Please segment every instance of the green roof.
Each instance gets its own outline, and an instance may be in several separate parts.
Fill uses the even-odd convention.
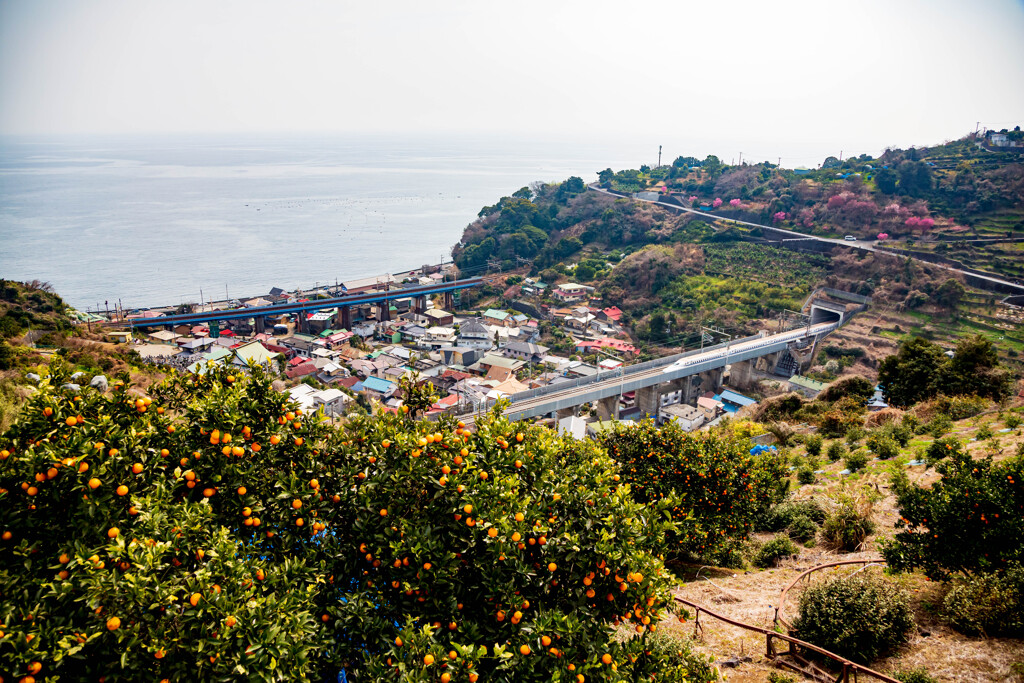
[[[821,392],[827,385],[827,383],[819,381],[800,375],[794,375],[789,380],[790,383],[809,389]]]

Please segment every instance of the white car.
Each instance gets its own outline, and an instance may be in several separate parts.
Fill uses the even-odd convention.
[[[850,241],[856,241],[856,237],[852,235],[846,235],[843,240]]]

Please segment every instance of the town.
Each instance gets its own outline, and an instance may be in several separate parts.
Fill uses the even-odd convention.
[[[833,329],[792,333],[780,341],[792,348],[765,359],[757,352],[754,366],[738,357],[729,365],[728,350],[718,370],[672,377],[660,375],[703,361],[699,355],[673,362],[677,357],[637,364],[639,352],[621,322],[622,310],[601,300],[592,287],[569,282],[553,285],[519,275],[498,275],[462,283],[504,287],[509,309],[466,310],[461,304],[463,290],[443,286],[459,279],[455,265],[441,264],[406,273],[352,280],[329,287],[287,292],[275,287],[265,295],[242,301],[228,300],[180,309],[154,309],[120,313],[114,321],[88,313],[89,321],[124,328],[106,332],[111,341],[129,344],[145,362],[201,375],[214,366],[233,366],[244,372],[257,365],[278,376],[275,387],[291,396],[307,412],[321,411],[331,420],[379,410],[399,412],[404,404],[399,381],[408,376],[421,385],[432,384],[437,398],[427,414],[429,420],[447,413],[471,420],[511,397],[555,392],[580,386],[607,386],[599,400],[580,399],[559,404],[557,410],[544,403],[528,416],[577,438],[594,435],[618,421],[627,424],[643,418],[674,422],[687,431],[707,428],[757,401],[741,392],[757,369],[788,383],[788,388],[812,396],[825,386],[798,373],[812,355],[797,349]],[[837,324],[855,304],[817,299],[807,322],[822,323],[822,311]],[[634,390],[622,378],[639,365],[656,365],[653,379]],[[775,338],[756,336],[745,342],[758,350]],[[357,303],[325,309],[340,294]],[[875,408],[885,407],[879,396]]]

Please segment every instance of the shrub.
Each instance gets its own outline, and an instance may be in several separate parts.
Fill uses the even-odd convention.
[[[822,525],[822,535],[831,546],[844,551],[851,552],[858,549],[875,528],[868,511],[860,511],[852,500],[845,499],[840,501],[837,507],[828,514]]]
[[[881,549],[889,566],[896,571],[909,571],[920,567],[932,580],[945,580],[953,572],[983,573],[1006,570],[1011,564],[1024,562],[1024,515],[1024,457],[1016,456],[997,463],[990,458],[973,459],[961,443],[951,439],[941,449],[949,454],[934,467],[942,478],[927,488],[912,484],[904,471],[894,473],[892,482],[900,517],[896,522],[897,534]]]
[[[931,676],[925,667],[918,667],[913,669],[897,670],[892,676],[903,683],[938,683],[938,680]]]
[[[971,635],[993,636],[998,635],[1013,636],[1024,634],[1024,568],[1019,564],[1012,564],[1006,572],[982,574],[955,578],[943,602],[944,615],[956,629]]]
[[[913,425],[913,421],[909,422],[905,420],[897,424],[893,424],[889,427],[888,432],[901,448],[906,447],[913,437],[914,433]]]
[[[991,402],[987,399],[977,396],[955,396],[951,397],[940,397],[936,402],[937,409],[941,412],[949,415],[951,419],[955,421],[972,417],[979,414],[989,407]]]
[[[764,516],[771,507],[783,499],[789,484],[783,456],[769,452],[754,456],[749,454],[749,439],[708,432],[688,433],[670,422],[659,429],[649,420],[634,426],[620,428],[603,436],[601,442],[620,465],[624,483],[630,484],[635,498],[642,504],[657,502],[671,495],[676,495],[673,514],[678,529],[669,536],[670,555],[710,558],[746,539],[758,518]]]
[[[717,676],[712,660],[708,657],[694,652],[689,642],[678,637],[662,632],[655,632],[646,637],[645,648],[631,668],[632,680],[650,680],[659,683],[688,683],[693,680],[710,682],[716,680]],[[595,672],[590,675],[596,676],[600,675]]]
[[[859,450],[848,453],[844,459],[844,463],[847,469],[852,473],[859,471],[867,465],[868,461],[867,455],[863,452]]]
[[[890,430],[877,430],[869,435],[867,441],[868,448],[879,458],[885,460],[890,459],[899,455],[900,448],[898,443],[891,435]]]
[[[846,454],[846,449],[840,441],[836,440],[830,443],[827,452],[827,457],[831,462],[835,462],[841,459]]]
[[[803,515],[799,515],[793,519],[787,527],[787,531],[790,537],[801,542],[806,542],[815,538],[819,527],[810,517]]]
[[[779,531],[788,527],[799,517],[807,517],[817,524],[821,524],[826,516],[826,512],[818,500],[813,498],[796,501],[792,500],[774,506],[768,513],[763,529],[771,531]]]
[[[806,451],[809,456],[816,457],[820,455],[824,441],[822,436],[818,434],[813,434],[808,436],[805,440]]]
[[[845,439],[848,446],[854,447],[867,435],[866,431],[860,424],[849,427],[845,434]]]
[[[937,439],[942,437],[946,434],[950,432],[953,426],[953,422],[949,415],[944,413],[938,413],[926,425],[926,432],[930,434]]]
[[[798,467],[797,474],[797,480],[800,485],[807,485],[814,484],[816,480],[815,471],[809,466],[805,466]]]
[[[847,397],[852,397],[862,402],[870,398],[874,393],[874,384],[865,378],[853,375],[835,380],[819,394],[818,399],[827,402],[834,402]]]
[[[838,577],[805,590],[801,596],[798,616],[794,623],[794,630],[798,637],[849,659],[866,664],[885,654],[892,652],[907,641],[908,633],[914,624],[907,595],[897,586],[871,574],[861,573],[848,578]]]
[[[765,568],[778,566],[779,560],[798,554],[799,550],[788,536],[778,536],[773,539],[765,543],[757,552],[753,560],[754,566]]]
[[[612,653],[621,674],[669,664],[650,660],[640,635],[622,640],[611,624],[628,612],[634,629],[647,617],[656,625],[671,606],[672,579],[656,556],[665,552],[667,504],[636,504],[616,478],[614,462],[594,444],[564,440],[542,428],[514,424],[492,414],[481,419],[470,433],[448,418],[432,423],[392,414],[354,419],[338,430],[317,415],[302,415],[258,368],[250,379],[228,368],[212,368],[203,376],[174,376],[151,390],[148,403],[119,381],[108,398],[87,388],[78,397],[59,388],[68,375],[55,360],[53,379],[30,398],[17,422],[0,439],[0,621],[8,634],[0,651],[0,670],[20,673],[28,660],[46,663],[40,677],[80,680],[107,678],[194,680],[324,680],[343,667],[363,681],[393,677],[395,666],[418,670],[429,653],[438,663],[433,671],[500,681],[550,681],[569,662],[598,678],[601,653]],[[523,646],[540,651],[543,634],[556,634],[563,658],[520,655]]]
[[[1005,418],[1004,423],[1007,428],[1011,429],[1015,429],[1021,425],[1021,417],[1014,413],[1009,413]]]

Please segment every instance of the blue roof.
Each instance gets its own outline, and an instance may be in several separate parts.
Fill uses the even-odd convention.
[[[753,405],[758,402],[755,400],[730,390],[724,390],[717,399],[725,403],[732,403],[741,406]]]
[[[394,382],[371,376],[362,381],[363,388],[381,393],[386,393],[394,386]]]

